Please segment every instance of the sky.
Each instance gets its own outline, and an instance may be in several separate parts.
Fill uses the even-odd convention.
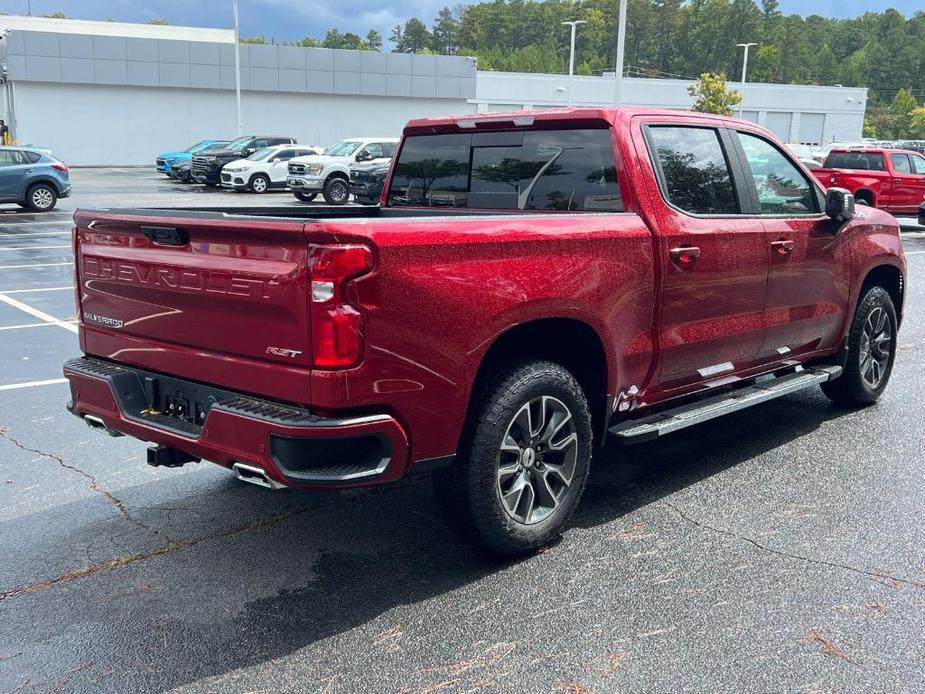
[[[343,32],[352,31],[362,36],[370,28],[376,28],[387,40],[391,27],[413,16],[421,17],[429,26],[440,7],[457,5],[460,0],[240,0],[241,32],[243,36],[264,35],[280,41],[298,39],[306,35],[321,38],[329,28],[335,27]],[[36,15],[59,10],[71,18],[142,22],[159,17],[167,19],[170,24],[223,28],[232,27],[231,0],[31,0],[32,13]],[[781,0],[780,7],[785,13],[814,14],[837,17],[848,17],[892,7],[908,15],[924,7],[922,0]],[[0,11],[12,14],[26,14],[30,0],[0,0]],[[462,0],[470,4],[478,0]]]

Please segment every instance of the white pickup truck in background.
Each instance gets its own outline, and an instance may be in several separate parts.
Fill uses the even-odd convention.
[[[327,149],[323,154],[293,158],[289,161],[287,183],[296,198],[302,201],[311,201],[321,192],[329,205],[341,205],[347,203],[350,195],[349,181],[351,164],[382,159],[387,159],[393,156],[397,148],[398,138],[371,138],[348,138]]]

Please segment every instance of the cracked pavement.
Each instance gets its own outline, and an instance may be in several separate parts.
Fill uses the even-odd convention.
[[[596,455],[584,501],[562,542],[519,562],[500,562],[473,551],[444,526],[426,479],[375,490],[322,494],[274,492],[238,483],[227,471],[207,463],[166,471],[146,466],[143,443],[91,431],[65,411],[66,385],[0,391],[0,692],[86,691],[549,692],[671,691],[914,692],[925,690],[925,478],[923,470],[925,391],[925,241],[909,239],[909,294],[895,375],[880,405],[859,412],[838,411],[814,389],[630,449],[608,448]],[[59,377],[61,362],[77,352],[75,336],[58,326],[0,331],[0,384]],[[6,264],[50,263],[67,254],[65,236],[20,236],[18,232],[67,231],[66,215],[23,227],[0,213],[0,255]],[[0,290],[67,286],[70,268],[0,270]],[[118,179],[107,171],[76,171],[77,204],[100,203]],[[173,204],[190,204],[174,188],[145,172],[128,172],[126,188]],[[69,290],[15,294],[19,300],[63,320],[74,314]],[[0,303],[0,327],[33,322]]]

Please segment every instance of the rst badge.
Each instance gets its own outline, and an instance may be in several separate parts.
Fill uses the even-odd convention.
[[[84,313],[84,320],[115,328],[122,328],[124,324],[123,321],[109,317],[91,313]]]
[[[295,358],[303,352],[294,350],[276,347],[267,347],[266,353],[270,355],[280,356],[285,357],[291,358]]]

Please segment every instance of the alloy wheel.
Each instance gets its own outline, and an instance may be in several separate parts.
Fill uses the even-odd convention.
[[[529,401],[520,408],[509,424],[501,442],[496,477],[496,489],[505,511],[515,521],[528,525],[539,523],[550,516],[560,505],[574,479],[578,455],[578,437],[574,419],[568,407],[554,396],[540,396]]]
[[[253,180],[251,184],[252,190],[257,193],[262,193],[266,191],[268,186],[266,179],[261,176],[256,176]]]
[[[338,203],[346,200],[348,196],[348,189],[346,183],[339,179],[337,179],[329,185],[329,193],[331,198]]]
[[[51,191],[46,188],[37,188],[32,195],[32,201],[35,207],[42,209],[47,209],[53,205],[54,201],[54,197]]]
[[[882,307],[877,306],[871,310],[867,317],[861,336],[861,341],[859,353],[860,365],[860,374],[865,384],[872,390],[876,390],[882,382],[887,372],[891,353],[891,347],[893,338],[891,322],[887,313]]]

